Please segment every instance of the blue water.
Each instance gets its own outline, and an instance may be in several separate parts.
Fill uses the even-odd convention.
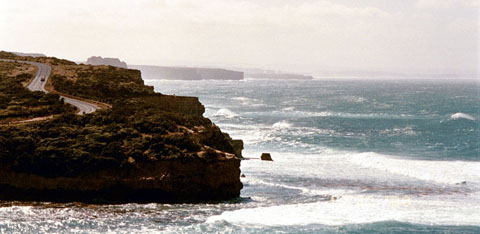
[[[297,141],[302,144],[307,144],[301,151],[309,151],[319,146],[351,151],[384,153],[422,159],[443,160],[466,160],[479,161],[480,149],[479,114],[480,108],[479,83],[471,82],[455,82],[447,81],[288,81],[283,82],[257,81],[218,84],[211,82],[202,82],[206,86],[201,88],[196,85],[185,84],[169,86],[167,81],[156,87],[161,92],[198,96],[208,109],[207,116],[212,117],[212,112],[222,109],[227,109],[239,115],[238,118],[222,118],[213,114],[213,120],[229,133],[229,124],[257,126],[270,126],[280,121],[285,121],[295,126],[275,136],[281,138],[278,142],[262,142],[254,147],[262,149],[280,149],[284,151],[300,151],[290,147],[289,143]],[[455,113],[466,113],[476,120],[450,118]],[[313,134],[305,134],[298,129],[318,132]]]
[[[198,96],[207,109],[205,115],[233,137],[243,139],[245,143],[244,157],[258,158],[262,152],[270,152],[275,162],[266,162],[255,159],[241,161],[244,187],[240,199],[217,204],[147,205],[134,204],[103,206],[87,206],[80,204],[22,203],[0,203],[0,232],[16,231],[21,232],[155,232],[178,233],[192,232],[243,233],[407,233],[411,232],[480,233],[480,87],[478,81],[456,80],[411,80],[391,81],[369,80],[365,81],[351,80],[277,81],[254,80],[240,81],[182,81],[150,80],[146,84],[154,85],[156,91],[167,94]]]

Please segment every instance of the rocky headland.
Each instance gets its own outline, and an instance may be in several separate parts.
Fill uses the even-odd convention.
[[[79,201],[91,203],[158,202],[198,202],[233,199],[239,196],[242,185],[240,181],[240,160],[243,142],[234,140],[203,115],[205,108],[196,97],[171,96],[153,92],[153,87],[144,85],[140,71],[109,66],[78,65],[70,61],[47,57],[26,57],[0,51],[0,58],[33,61],[48,64],[52,67],[52,74],[46,85],[52,90],[69,95],[105,103],[108,107],[86,115],[75,115],[75,110],[54,95],[37,92],[0,92],[0,97],[9,102],[0,109],[9,110],[0,121],[22,118],[31,118],[20,108],[12,109],[10,105],[17,105],[21,99],[28,110],[38,109],[35,105],[44,108],[44,112],[34,112],[36,117],[45,112],[52,118],[21,124],[0,124],[0,200],[50,201],[61,202]],[[28,82],[35,70],[26,67],[21,63],[10,63],[0,76],[19,89]],[[39,98],[49,100],[36,103],[31,101]]]

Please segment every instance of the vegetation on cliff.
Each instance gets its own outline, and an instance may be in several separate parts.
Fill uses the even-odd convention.
[[[0,61],[0,124],[11,122],[15,120],[32,118],[72,112],[74,111],[73,106],[65,105],[58,95],[54,94],[46,94],[42,92],[31,92],[23,86],[32,78],[35,71],[34,66],[26,64]]]
[[[15,105],[25,105],[39,102],[51,111],[44,114],[59,114],[56,118],[46,121],[20,125],[0,126],[0,167],[20,173],[32,174],[48,178],[67,177],[76,177],[103,170],[119,170],[138,167],[138,165],[165,161],[197,161],[206,163],[234,157],[234,150],[232,140],[208,119],[203,117],[204,107],[198,102],[198,98],[171,96],[154,93],[152,87],[145,86],[138,70],[133,70],[104,66],[78,65],[65,60],[44,57],[38,58],[13,56],[5,52],[0,52],[0,58],[25,60],[48,63],[52,66],[51,84],[55,90],[69,94],[111,104],[112,108],[97,111],[87,115],[76,115],[59,100],[57,95],[45,94],[29,91],[19,84],[29,79],[31,75],[10,76],[2,75],[1,84],[5,86],[14,84],[16,92],[12,93],[0,88],[0,98],[11,100],[13,95],[25,96],[25,101],[21,102],[16,101]],[[237,174],[232,188],[239,191],[227,193],[238,195],[241,186]],[[14,102],[1,102],[7,109],[12,107]],[[10,74],[12,70],[2,69],[2,72]],[[8,63],[16,66],[20,63]]]
[[[216,149],[226,152],[233,153],[233,149],[230,143],[230,138],[224,134],[206,118],[174,112],[168,112],[149,107],[149,103],[142,100],[122,100],[115,103],[111,109],[100,111],[96,113],[82,116],[71,114],[64,114],[51,121],[26,125],[4,127],[0,133],[0,163],[11,166],[15,171],[31,173],[49,177],[78,175],[102,169],[126,167],[132,166],[132,159],[137,163],[161,160],[201,158],[209,159],[206,153]]]
[[[152,86],[146,86],[141,78],[140,71],[107,66],[77,65],[62,65],[54,68],[51,80],[52,84],[57,91],[79,97],[91,99],[109,103],[115,102],[115,100],[155,94]]]

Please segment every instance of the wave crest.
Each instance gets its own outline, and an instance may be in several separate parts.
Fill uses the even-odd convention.
[[[284,129],[291,128],[293,125],[292,124],[288,122],[283,120],[284,121],[277,122],[271,126],[275,129]]]
[[[459,112],[458,113],[452,114],[450,118],[454,120],[459,119],[463,119],[474,120],[476,119],[472,116],[471,115]]]
[[[228,109],[224,108],[220,109],[212,116],[220,116],[228,118],[232,118],[240,116],[239,115],[232,111]]]

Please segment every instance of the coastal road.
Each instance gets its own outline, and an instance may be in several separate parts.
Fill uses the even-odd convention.
[[[41,91],[47,93],[49,92],[45,89],[45,85],[51,72],[51,68],[49,65],[40,63],[25,61],[19,61],[21,62],[30,64],[35,66],[39,69],[38,70],[35,77],[29,84],[27,88],[32,91]],[[44,79],[44,81],[41,80]]]
[[[2,61],[8,61],[12,62],[15,61],[30,64],[36,66],[38,69],[34,79],[30,82],[27,88],[32,91],[41,91],[47,93],[49,92],[44,88],[47,82],[51,72],[51,68],[49,65],[41,63],[26,61],[11,60],[5,59],[0,59]],[[78,108],[79,110],[76,114],[81,115],[86,114],[94,112],[98,109],[100,109],[100,107],[94,104],[76,99],[70,97],[60,96],[60,98],[64,100],[64,102],[72,105]]]

